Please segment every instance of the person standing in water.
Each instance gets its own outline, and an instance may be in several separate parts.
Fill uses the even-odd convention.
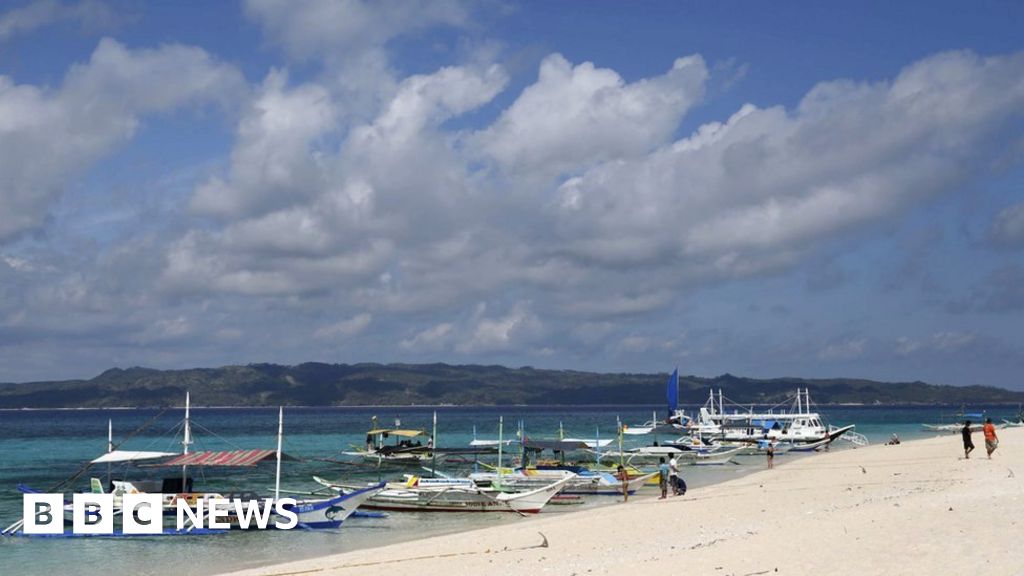
[[[995,428],[992,422],[991,418],[987,418],[983,430],[987,454],[988,458],[991,459],[991,456],[998,446],[998,438],[995,431]]]
[[[669,461],[670,475],[670,480],[674,496],[675,495],[680,495],[680,489],[679,487],[681,479],[680,471],[677,459],[674,455]]]
[[[965,455],[965,459],[969,459],[969,454],[975,448],[971,436],[971,421],[967,419],[961,431]]]
[[[667,497],[670,469],[663,456],[661,457],[659,463],[659,486],[661,491],[661,495],[660,499],[666,499]]]
[[[628,501],[628,474],[622,465],[618,465],[617,470],[616,477],[620,482],[624,499],[623,501],[626,502]]]

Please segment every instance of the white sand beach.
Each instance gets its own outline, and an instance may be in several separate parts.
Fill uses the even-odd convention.
[[[986,459],[982,434],[974,434],[976,448],[970,460],[964,460],[959,433],[892,446],[879,445],[853,450],[840,450],[797,459],[777,458],[777,467],[662,501],[655,496],[641,495],[627,502],[568,514],[540,515],[500,526],[234,573],[247,576],[338,575],[393,573],[430,574],[590,574],[683,573],[710,575],[811,574],[1023,574],[1024,560],[1020,538],[1024,531],[1024,428],[999,430],[1001,444],[991,460]]]

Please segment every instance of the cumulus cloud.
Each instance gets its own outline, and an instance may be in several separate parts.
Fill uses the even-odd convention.
[[[399,242],[404,249],[431,247],[436,253],[452,243],[451,232],[460,228],[459,204],[469,200],[467,168],[456,158],[453,142],[438,129],[443,122],[487,103],[503,88],[508,78],[499,66],[445,67],[430,75],[413,75],[402,82],[391,101],[372,122],[352,128],[340,149],[333,142],[332,102],[325,88],[314,83],[288,89],[284,74],[272,73],[241,124],[228,178],[215,177],[197,189],[191,201],[195,211],[219,215],[226,223],[222,230],[191,232],[172,245],[164,278],[171,289],[208,287],[251,294],[283,294],[328,290],[340,280],[351,286],[386,272]]]
[[[453,0],[418,0],[377,2],[362,0],[245,0],[245,10],[248,16],[260,24],[274,41],[280,43],[290,55],[296,58],[306,58],[332,52],[343,54],[380,46],[396,37],[437,25],[463,26],[467,23],[468,11],[461,1]]]
[[[705,124],[694,135],[666,146],[641,159],[609,162],[563,184],[555,216],[569,248],[579,257],[640,266],[665,257],[688,264],[695,274],[741,276],[786,267],[805,255],[816,240],[826,240],[868,223],[886,219],[906,208],[953,189],[984,166],[982,149],[993,148],[1006,136],[1006,120],[1018,117],[1024,103],[1024,55],[984,58],[960,51],[929,57],[904,69],[893,81],[869,84],[841,81],[822,83],[811,90],[794,110],[745,106],[724,123]],[[629,252],[609,250],[607,238],[632,248]]]
[[[83,171],[100,158],[132,137],[146,114],[171,110],[190,103],[225,102],[245,89],[243,81],[236,69],[215,59],[200,48],[169,44],[155,49],[132,50],[113,40],[101,40],[88,62],[72,66],[59,89],[49,90],[31,85],[17,84],[9,77],[0,75],[0,243],[42,224],[51,205],[60,195],[72,176]]]
[[[452,323],[444,322],[418,332],[410,337],[400,341],[399,346],[404,350],[421,353],[434,353],[446,351],[453,340],[454,328]]]
[[[989,238],[996,246],[1015,249],[1024,248],[1024,203],[1019,203],[1008,207],[999,212],[992,223],[989,232]]]
[[[19,35],[26,34],[43,27],[57,23],[70,22],[87,29],[97,30],[110,28],[122,21],[122,17],[106,4],[95,0],[86,0],[75,3],[63,3],[56,0],[40,0],[31,2],[0,15],[0,43]]]
[[[543,323],[530,309],[529,302],[518,302],[508,313],[498,317],[488,316],[484,305],[479,306],[471,332],[456,345],[456,351],[467,354],[485,354],[520,349],[530,345],[539,337],[543,328]]]
[[[287,72],[275,70],[269,74],[238,127],[237,145],[232,153],[229,181],[214,177],[198,189],[191,203],[193,209],[201,213],[229,217],[265,213],[271,210],[308,201],[315,192],[323,187],[324,170],[320,154],[313,153],[313,147],[319,137],[332,131],[336,117],[335,108],[327,92],[321,85],[309,84],[287,89]]]
[[[326,326],[317,329],[313,334],[314,338],[328,340],[347,339],[362,333],[372,323],[372,315],[368,313],[361,313],[351,318]]]
[[[678,58],[666,74],[627,84],[615,70],[595,67],[593,63],[587,62],[574,66],[559,54],[552,54],[541,62],[537,81],[526,88],[494,124],[470,141],[516,177],[567,172],[608,160],[637,157],[664,143],[674,132],[684,114],[702,99],[708,72],[701,56]]]

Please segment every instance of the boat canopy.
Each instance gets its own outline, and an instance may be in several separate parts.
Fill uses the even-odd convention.
[[[154,464],[154,466],[168,467],[173,466],[210,466],[233,467],[250,467],[267,460],[276,459],[276,450],[254,449],[252,450],[214,451],[196,452],[185,454],[164,462]],[[293,457],[283,453],[281,455],[282,460],[297,460]]]
[[[428,436],[427,432],[422,430],[402,429],[374,429],[367,432],[368,435],[372,435],[385,434],[393,436],[408,437]]]
[[[528,450],[537,451],[550,450],[558,452],[563,452],[577,450],[584,450],[589,448],[588,444],[584,441],[554,440],[533,440],[527,439],[523,441],[523,447]]]
[[[103,455],[91,461],[91,464],[116,463],[156,459],[169,457],[178,455],[177,453],[167,452],[141,451],[132,451],[114,450]]]

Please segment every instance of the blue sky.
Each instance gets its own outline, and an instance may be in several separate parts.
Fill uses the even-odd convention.
[[[0,381],[88,377],[111,366],[193,367],[255,362],[416,362],[487,363],[607,371],[667,371],[712,375],[855,377],[1024,388],[1024,347],[1018,339],[1024,308],[1024,44],[1018,28],[1024,8],[1012,2],[579,3],[284,1],[137,3],[114,0],[0,2]]]

